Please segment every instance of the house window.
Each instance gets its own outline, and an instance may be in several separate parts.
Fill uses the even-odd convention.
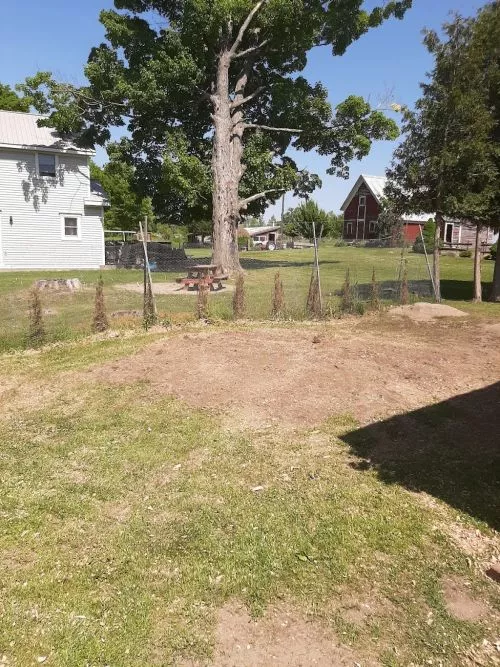
[[[352,236],[353,232],[353,223],[351,222],[347,222],[346,225],[346,236]]]
[[[52,177],[56,177],[56,155],[52,154],[39,153],[37,154],[38,170],[38,175],[41,176]]]
[[[68,214],[68,215],[61,215],[62,235],[62,239],[75,240],[79,240],[81,237],[81,216]]]
[[[369,233],[375,233],[376,231],[376,221],[370,221],[369,224]]]

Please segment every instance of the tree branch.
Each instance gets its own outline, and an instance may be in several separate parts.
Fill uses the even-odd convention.
[[[259,11],[263,4],[267,3],[267,0],[259,0],[249,13],[241,26],[239,30],[236,38],[229,52],[230,59],[234,57],[242,41],[246,31],[256,13]]]
[[[234,59],[241,58],[253,53],[259,50],[269,43],[270,39],[266,39],[256,46],[250,47],[240,52],[236,53],[231,57]]]
[[[284,132],[294,134],[300,134],[304,131],[299,129],[294,128],[276,127],[258,124],[250,123],[244,123],[244,129],[251,128],[258,129],[262,129],[268,131]]]
[[[285,192],[285,188],[276,188],[272,189],[269,189],[253,195],[244,199],[240,200],[239,205],[241,209],[245,208],[251,203],[266,196],[268,194],[276,192]]]
[[[265,88],[265,86],[260,86],[252,93],[247,96],[242,98],[236,99],[231,103],[230,108],[235,109],[250,101],[259,95]]]

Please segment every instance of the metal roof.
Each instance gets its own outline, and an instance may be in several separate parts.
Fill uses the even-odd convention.
[[[384,198],[384,190],[387,183],[387,178],[384,176],[376,176],[361,174],[341,206],[341,210],[344,211],[347,207],[357,192],[360,186],[364,183],[370,191],[379,204]],[[434,216],[427,214],[415,214],[411,213],[400,216],[406,222],[424,223]]]
[[[37,120],[47,117],[42,115],[22,112],[0,111],[0,146],[22,149],[41,149],[63,151],[70,151],[83,154],[93,154],[93,151],[91,151],[79,148],[70,142],[64,139],[53,128],[45,127],[38,127]]]
[[[244,227],[244,230],[247,232],[249,236],[253,237],[253,236],[275,231],[280,231],[280,228],[277,226],[262,226],[260,227]]]

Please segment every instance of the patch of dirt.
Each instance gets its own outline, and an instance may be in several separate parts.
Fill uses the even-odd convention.
[[[481,601],[474,599],[463,581],[457,577],[449,577],[444,580],[442,586],[443,594],[447,611],[453,616],[459,620],[464,621],[477,621],[484,617],[490,613],[488,606]]]
[[[341,644],[329,632],[283,605],[268,609],[262,619],[252,620],[246,609],[237,603],[230,603],[220,610],[216,634],[216,649],[213,663],[214,667],[261,667],[265,665],[271,665],[279,667],[337,667],[358,664],[368,667],[376,667],[380,663],[358,653],[350,647]]]
[[[386,331],[362,331],[350,322],[324,326],[289,328],[264,328],[241,331],[215,329],[170,337],[152,344],[132,356],[93,368],[86,376],[103,383],[126,384],[147,380],[155,395],[174,395],[193,406],[215,409],[234,418],[236,428],[272,428],[278,425],[306,427],[321,423],[330,415],[351,415],[363,423],[397,413],[401,413],[480,388],[498,379],[496,370],[500,365],[500,349],[491,343],[492,338],[486,335],[479,341],[475,327],[453,327],[453,345],[443,345],[443,337],[450,335],[446,326],[438,337],[432,326],[421,325],[416,337],[413,325],[403,330],[396,327]],[[313,343],[319,331],[322,337],[319,343]]]
[[[153,278],[153,291],[154,295],[168,295],[191,296],[197,296],[198,292],[196,289],[189,290],[177,283],[160,282],[155,283]],[[142,294],[143,292],[143,284],[135,283],[123,283],[115,286],[116,288]],[[210,296],[220,294],[226,294],[234,291],[234,285],[230,284],[224,283],[222,289],[216,289],[210,292]]]
[[[437,318],[454,317],[467,317],[467,313],[453,307],[444,304],[440,304],[423,302],[419,302],[409,305],[394,307],[389,310],[389,315],[394,316],[402,316],[407,317],[416,322],[429,322]]]

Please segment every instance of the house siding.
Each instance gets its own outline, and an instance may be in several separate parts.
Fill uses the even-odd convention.
[[[12,269],[59,268],[98,268],[104,264],[104,242],[101,206],[85,206],[85,199],[90,197],[89,160],[87,156],[63,153],[58,155],[57,173],[56,178],[37,178],[35,152],[10,149],[0,149],[0,267]],[[61,214],[70,214],[81,217],[81,237],[77,239],[62,238]]]

